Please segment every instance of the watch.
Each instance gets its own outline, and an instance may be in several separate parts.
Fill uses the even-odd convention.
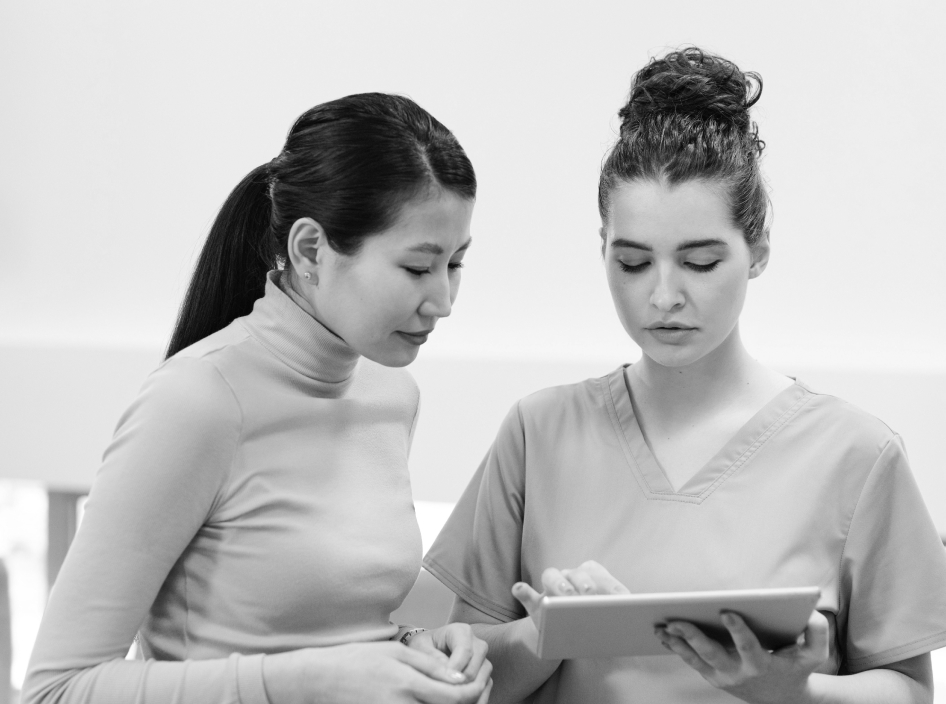
[[[401,644],[407,645],[412,638],[419,633],[429,630],[421,627],[411,628],[406,631],[402,634],[398,640]]]

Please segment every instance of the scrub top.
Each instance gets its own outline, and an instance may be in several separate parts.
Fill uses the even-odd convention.
[[[822,588],[818,607],[832,626],[831,655],[820,671],[835,674],[854,673],[916,656],[946,645],[946,553],[910,470],[901,439],[881,421],[835,397],[814,392],[799,381],[780,393],[754,416],[685,484],[675,491],[645,441],[633,409],[623,366],[604,377],[541,391],[519,401],[507,415],[491,448],[424,561],[425,567],[468,603],[504,622],[524,617],[526,612],[509,591],[517,580],[541,589],[541,574],[547,567],[572,568],[589,559],[599,562],[634,593],[812,586]],[[529,702],[733,702],[737,699],[713,687],[675,655],[652,657],[566,660]]]

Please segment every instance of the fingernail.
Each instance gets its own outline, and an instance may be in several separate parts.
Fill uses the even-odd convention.
[[[721,615],[721,619],[724,624],[728,626],[735,625],[735,620],[731,614],[727,612],[725,612]]]
[[[581,591],[585,593],[587,593],[593,591],[593,586],[588,584],[583,584],[581,587]]]
[[[564,581],[558,586],[561,590],[567,593],[575,593],[575,591],[569,582]]]
[[[681,630],[677,626],[672,624],[673,625],[669,625],[665,628],[666,632],[667,632],[673,635],[682,635]]]
[[[452,670],[448,670],[448,677],[455,682],[459,683],[467,680],[464,674],[458,671]]]

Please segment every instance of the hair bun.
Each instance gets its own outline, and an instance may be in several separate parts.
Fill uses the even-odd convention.
[[[627,104],[618,112],[622,119],[621,136],[633,134],[646,119],[665,115],[686,115],[701,120],[734,124],[744,135],[754,131],[749,115],[749,108],[758,101],[762,88],[761,76],[752,72],[743,73],[734,63],[720,57],[707,53],[696,47],[688,47],[657,59],[653,59],[635,75]]]

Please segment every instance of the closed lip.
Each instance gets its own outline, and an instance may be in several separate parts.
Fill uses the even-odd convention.
[[[398,331],[403,334],[416,337],[424,337],[428,335],[433,332],[434,328],[429,329],[415,332],[403,331]]]
[[[662,322],[647,326],[647,329],[653,330],[668,329],[673,329],[688,330],[695,329],[695,327],[680,323],[670,322]]]

